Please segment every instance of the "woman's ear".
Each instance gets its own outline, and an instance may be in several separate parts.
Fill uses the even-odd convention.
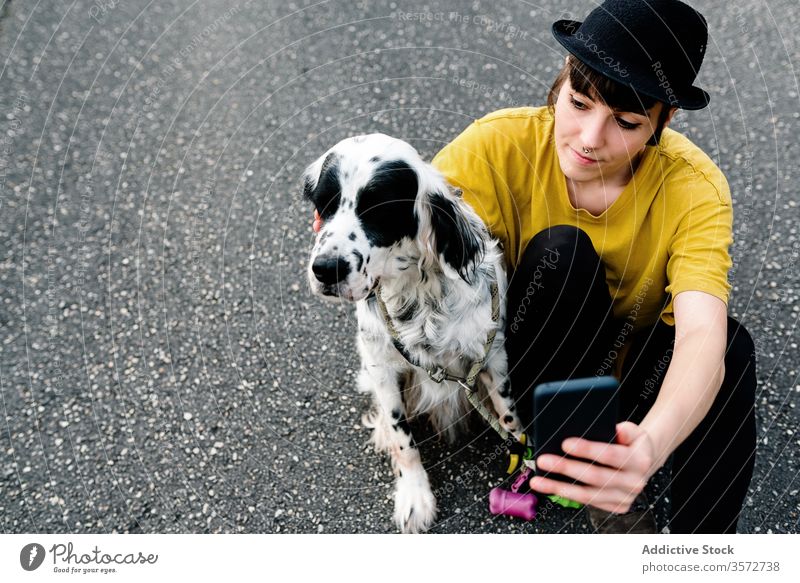
[[[677,112],[678,108],[674,107],[669,107],[670,110],[665,119],[664,123],[664,127],[667,127],[668,125],[671,121],[675,113]]]
[[[675,107],[668,107],[665,103],[661,103],[660,108],[657,112],[654,132],[650,137],[646,143],[647,146],[654,146],[658,145],[663,129],[666,128],[677,110]],[[652,117],[651,119],[651,127],[653,127]]]

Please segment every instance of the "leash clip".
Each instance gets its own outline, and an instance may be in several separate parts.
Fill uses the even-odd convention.
[[[437,383],[441,383],[445,379],[446,373],[445,368],[439,367],[434,371],[429,371],[429,377]]]
[[[456,380],[460,386],[464,389],[467,395],[469,395],[473,392],[473,388],[468,385],[464,380],[460,379]]]

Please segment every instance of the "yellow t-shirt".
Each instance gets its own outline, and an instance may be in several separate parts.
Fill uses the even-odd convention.
[[[674,326],[673,299],[681,291],[696,290],[707,292],[727,303],[730,287],[727,276],[732,263],[728,250],[732,240],[732,207],[729,186],[722,172],[704,152],[683,135],[665,127],[658,146],[647,148],[633,177],[615,202],[599,216],[572,206],[554,146],[554,117],[547,107],[498,110],[476,121],[437,154],[432,163],[452,184],[462,189],[464,198],[482,218],[493,235],[502,241],[508,268],[514,268],[531,237],[547,227],[563,224],[577,226],[587,233],[604,265],[615,317],[631,323],[634,331],[655,323],[660,318]]]

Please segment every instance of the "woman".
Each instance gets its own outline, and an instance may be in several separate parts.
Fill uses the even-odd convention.
[[[708,105],[708,93],[692,85],[704,57],[708,26],[701,14],[678,0],[607,0],[582,22],[560,20],[553,25],[553,35],[570,53],[548,96],[547,107],[500,110],[473,123],[434,158],[433,163],[464,196],[503,245],[510,274],[507,302],[507,347],[512,385],[523,422],[532,423],[530,390],[540,382],[609,374],[619,377],[623,422],[617,425],[617,444],[609,445],[578,439],[565,440],[562,448],[574,457],[601,463],[605,467],[545,454],[537,459],[538,467],[580,480],[582,486],[535,477],[531,488],[587,504],[591,523],[600,532],[655,532],[656,525],[642,492],[649,478],[672,457],[670,532],[734,532],[753,471],[755,448],[755,347],[746,329],[727,315],[732,224],[731,196],[724,175],[696,145],[667,127],[677,109],[698,110]]]
[[[560,20],[552,26],[555,37],[570,53],[550,92],[547,107],[501,110],[476,121],[438,154],[432,163],[455,185],[502,243],[510,269],[507,342],[512,383],[524,421],[530,422],[530,388],[544,381],[612,374],[621,379],[621,400],[625,421],[617,426],[617,444],[611,446],[579,439],[565,440],[565,452],[607,467],[545,454],[536,460],[539,467],[578,479],[585,485],[568,484],[537,477],[530,482],[536,492],[559,495],[589,505],[590,522],[601,532],[655,532],[655,523],[642,492],[649,478],[672,457],[670,532],[734,532],[753,470],[755,447],[755,348],[746,330],[727,314],[732,223],[731,198],[726,179],[711,160],[685,137],[666,128],[677,108],[700,109],[708,104],[708,94],[692,85],[704,55],[708,31],[704,17],[679,0],[607,0],[582,22]]]

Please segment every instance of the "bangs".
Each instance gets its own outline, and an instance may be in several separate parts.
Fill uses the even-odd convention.
[[[560,89],[565,81],[569,80],[570,86],[576,91],[586,96],[596,102],[600,102],[616,112],[627,112],[650,117],[650,111],[659,103],[657,99],[638,93],[626,85],[617,82],[599,73],[570,54],[547,94],[547,106],[553,114]],[[646,144],[653,146],[658,144],[667,119],[670,115],[670,107],[664,104],[659,114],[654,133]]]
[[[656,104],[657,100],[651,97],[639,94],[629,87],[606,77],[570,55],[569,78],[571,87],[578,92],[589,97],[595,101],[600,101],[615,111],[635,113],[648,116],[647,112]]]

